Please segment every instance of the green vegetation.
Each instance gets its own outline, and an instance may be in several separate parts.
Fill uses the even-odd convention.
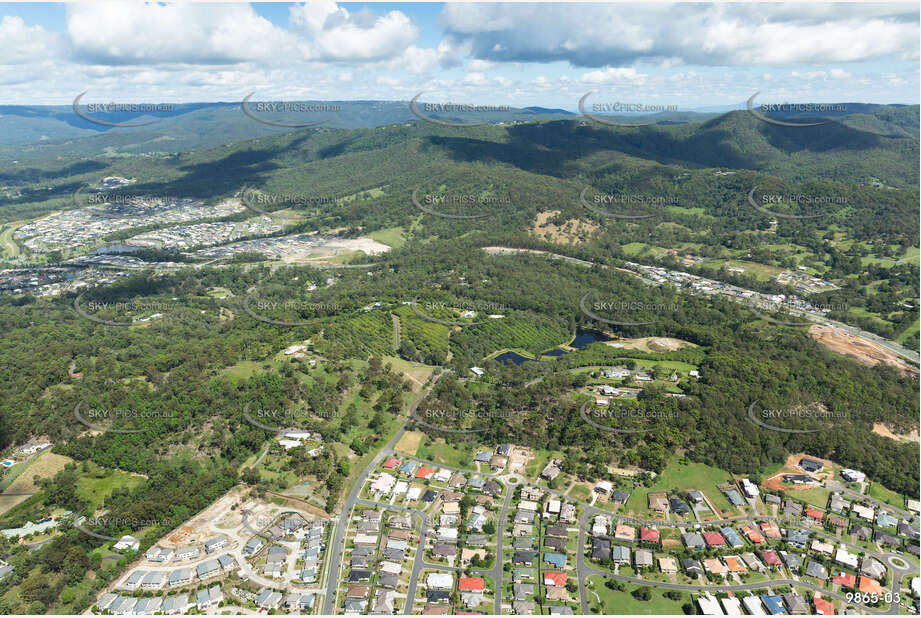
[[[132,489],[143,483],[143,477],[116,470],[107,470],[88,462],[77,484],[77,496],[89,503],[91,511],[100,508],[107,496],[111,495],[114,491],[122,489]]]
[[[717,487],[733,479],[724,471],[714,467],[699,463],[693,463],[686,460],[676,459],[669,463],[648,487],[637,487],[632,493],[626,504],[626,510],[640,514],[648,512],[648,494],[658,492],[686,492],[693,489],[701,491],[717,509],[726,514],[732,515],[737,514],[726,497]]]
[[[688,593],[679,593],[677,601],[665,596],[667,591],[650,587],[639,586],[632,584],[621,584],[623,590],[616,590],[605,586],[605,578],[601,576],[590,576],[587,581],[588,587],[589,607],[599,607],[600,614],[665,615],[680,615],[685,613],[682,609],[682,605],[692,599]]]

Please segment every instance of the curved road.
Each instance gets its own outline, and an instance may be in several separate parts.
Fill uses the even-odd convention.
[[[354,482],[343,507],[339,519],[339,524],[336,528],[335,535],[327,551],[330,558],[330,567],[328,573],[327,589],[322,613],[328,615],[333,614],[337,594],[342,558],[344,539],[350,515],[353,508],[358,501],[360,492],[369,474],[379,465],[382,460],[393,452],[393,448],[406,430],[405,423],[384,447],[379,451]],[[439,373],[433,377],[427,386],[409,408],[407,416],[412,417],[421,401],[425,398],[443,374]]]

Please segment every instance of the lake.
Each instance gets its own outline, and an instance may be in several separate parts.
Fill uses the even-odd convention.
[[[596,342],[612,341],[612,338],[597,331],[585,330],[577,330],[575,339],[569,345],[574,348],[578,349]]]
[[[519,365],[526,361],[534,360],[523,356],[515,352],[510,351],[499,355],[494,359],[499,362],[506,363],[511,362],[517,365]]]

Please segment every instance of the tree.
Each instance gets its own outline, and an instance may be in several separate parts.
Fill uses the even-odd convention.
[[[648,586],[640,586],[631,592],[631,596],[632,596],[638,600],[645,601],[650,601],[652,598],[652,588]]]

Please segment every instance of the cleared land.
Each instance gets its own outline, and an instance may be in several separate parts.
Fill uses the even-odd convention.
[[[857,337],[845,332],[818,324],[810,326],[808,331],[811,336],[834,352],[869,365],[875,365],[883,363],[900,368],[905,373],[918,375],[918,369],[909,364],[896,354],[877,344]]]
[[[0,513],[4,513],[27,499],[41,489],[34,481],[35,477],[42,479],[52,478],[68,464],[74,461],[68,457],[55,454],[49,451],[44,451],[23,470],[19,474],[0,496]]]
[[[408,431],[402,435],[394,447],[395,451],[411,455],[415,455],[422,441],[424,434],[417,431]]]

